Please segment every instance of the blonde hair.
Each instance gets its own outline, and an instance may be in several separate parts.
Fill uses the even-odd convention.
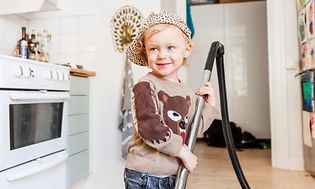
[[[163,30],[169,28],[176,28],[181,29],[177,27],[177,26],[169,24],[157,24],[159,25],[155,25],[149,28],[145,31],[141,40],[141,41],[143,48],[144,53],[145,51],[145,40],[150,38],[157,33],[158,33]],[[184,39],[185,39],[188,44],[192,45],[192,41],[189,36],[187,36],[182,30],[182,35]],[[188,63],[187,58],[184,58],[183,63],[183,65],[188,65]]]

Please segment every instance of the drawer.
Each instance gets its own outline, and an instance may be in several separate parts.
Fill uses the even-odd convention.
[[[57,153],[40,158],[41,159],[31,161],[14,167],[0,172],[0,188],[3,189],[65,189],[66,181],[66,163],[67,155],[64,150]]]
[[[89,101],[88,96],[71,96],[69,100],[69,106],[68,115],[80,114],[84,114],[89,112]]]
[[[67,186],[68,186],[80,179],[89,175],[89,150],[86,150],[82,152],[71,156],[70,156],[67,161]]]
[[[89,115],[87,114],[78,114],[76,115],[69,115],[68,118],[68,135],[71,135],[87,131],[89,130]]]
[[[76,77],[71,76],[70,79],[71,84],[70,85],[70,95],[89,95],[89,80],[88,78]]]
[[[76,153],[80,152],[84,150],[87,150],[89,146],[89,132],[83,132],[85,133],[80,133],[75,135],[69,136],[68,135],[68,140],[67,151],[69,155],[72,155]]]

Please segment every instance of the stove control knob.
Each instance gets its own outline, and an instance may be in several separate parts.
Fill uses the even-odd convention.
[[[60,78],[58,71],[55,71],[56,75],[57,76],[55,80],[59,80],[59,76]]]
[[[69,73],[67,72],[63,72],[64,80],[67,81],[69,80]]]
[[[32,71],[30,67],[24,67],[23,70],[24,76],[28,78],[31,77],[32,73]]]
[[[50,70],[46,72],[46,78],[47,80],[51,80],[53,76],[52,71],[51,72]]]
[[[57,80],[58,79],[58,75],[56,71],[52,71],[52,78],[53,80]]]
[[[59,74],[61,75],[61,79],[60,80],[64,81],[65,79],[64,73],[62,72]]]
[[[22,66],[19,66],[16,70],[15,74],[17,78],[18,76],[18,78],[21,77],[23,74],[23,70]]]
[[[29,67],[23,67],[23,73],[24,77],[28,77],[26,78],[31,77],[32,72],[31,74],[31,68]]]
[[[58,74],[58,80],[61,80],[59,81],[63,80],[63,76],[62,72],[57,72]]]

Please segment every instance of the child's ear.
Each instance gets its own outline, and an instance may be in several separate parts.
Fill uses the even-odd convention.
[[[184,58],[188,58],[189,54],[190,55],[192,48],[192,46],[191,42],[189,42],[186,47],[184,55]]]

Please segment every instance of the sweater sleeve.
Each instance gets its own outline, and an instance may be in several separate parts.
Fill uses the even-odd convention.
[[[146,81],[142,81],[133,86],[133,97],[132,99],[134,124],[137,132],[145,143],[161,152],[162,152],[171,156],[176,156],[180,151],[182,144],[182,137],[173,133],[171,129],[166,125],[162,123],[162,118],[158,110],[157,103],[158,99],[152,83]]]
[[[214,119],[218,117],[220,113],[216,108],[208,103],[205,103],[205,104],[202,115],[201,124],[199,128],[199,132],[198,133],[199,135],[206,131],[210,126]]]

